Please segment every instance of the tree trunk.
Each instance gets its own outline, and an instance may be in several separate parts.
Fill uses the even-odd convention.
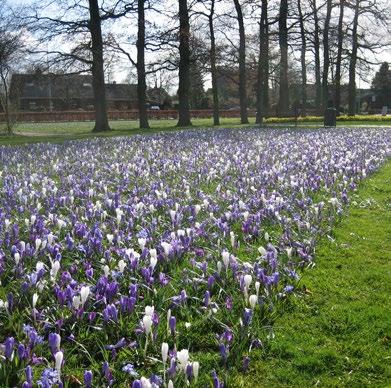
[[[0,106],[2,105],[4,112],[6,124],[6,129],[8,134],[12,134],[13,133],[11,120],[10,103],[9,94],[9,90],[7,82],[7,77],[4,73],[4,72],[0,70],[0,76],[4,93]]]
[[[264,55],[262,56],[263,80],[264,85],[263,90],[263,109],[264,115],[268,115],[269,111],[269,29],[268,6],[268,0],[262,0],[262,16],[264,19]]]
[[[92,83],[94,95],[95,109],[95,125],[93,130],[94,132],[109,131],[110,129],[108,122],[107,111],[107,105],[105,91],[105,86],[103,62],[103,44],[101,26],[101,20],[99,10],[98,0],[89,0],[89,10],[90,16],[89,25],[89,29],[91,36],[92,60]]]
[[[138,0],[138,26],[137,49],[137,73],[138,77],[137,92],[138,97],[139,119],[139,125],[140,129],[149,129],[148,114],[146,106],[147,101],[146,94],[146,83],[145,60],[145,10],[144,8],[145,4],[145,0]]]
[[[245,30],[242,9],[239,0],[232,0],[234,1],[237,17],[239,28],[239,88],[240,108],[241,124],[248,124],[247,104],[246,65],[246,53]]]
[[[217,80],[216,57],[216,48],[214,28],[214,24],[213,20],[214,18],[214,14],[215,0],[211,0],[211,8],[209,16],[209,25],[211,45],[210,50],[211,74],[212,82],[213,104],[213,121],[215,126],[220,125],[219,112],[219,104],[218,87]]]
[[[328,106],[329,98],[329,93],[328,80],[330,63],[329,36],[330,22],[331,18],[332,4],[332,0],[327,0],[327,6],[326,15],[323,33],[323,68],[322,91],[322,106],[323,110]]]
[[[180,38],[179,47],[180,60],[179,63],[179,86],[178,91],[179,105],[178,109],[179,119],[177,125],[179,127],[191,126],[192,125],[190,117],[190,102],[189,98],[190,88],[190,45],[189,41],[190,35],[190,27],[188,9],[187,0],[179,0],[179,15],[180,23],[179,40]]]
[[[314,18],[314,50],[315,72],[315,90],[316,88],[315,105],[317,114],[321,114],[321,102],[322,96],[321,75],[320,52],[320,35],[319,20],[316,0],[312,0],[311,4]]]
[[[349,74],[348,97],[348,105],[349,103],[348,112],[349,116],[354,116],[356,113],[356,67],[357,59],[358,43],[357,32],[358,26],[359,10],[360,0],[356,0],[355,6],[352,35],[352,49],[349,68]]]
[[[345,0],[340,0],[340,10],[338,28],[337,37],[338,35],[338,40],[337,57],[336,61],[335,84],[335,106],[337,110],[337,114],[339,115],[339,113],[341,102],[341,73],[342,61],[343,39],[343,22],[344,16]]]
[[[257,108],[256,123],[262,125],[263,121],[263,117],[267,114],[268,108],[268,94],[269,90],[268,83],[269,68],[268,47],[268,4],[267,0],[262,0],[262,5],[260,25],[260,34],[259,39],[260,43],[259,52],[258,68],[257,79]]]
[[[280,62],[280,72],[279,79],[280,77],[279,100],[279,116],[287,115],[289,110],[289,95],[288,72],[288,30],[287,26],[288,8],[288,0],[280,0],[279,27],[279,42],[281,59]]]
[[[301,112],[302,116],[306,116],[307,94],[307,71],[306,54],[306,50],[307,44],[305,32],[303,15],[302,11],[301,0],[298,0],[299,21],[300,27],[301,43],[302,41],[301,52],[301,73],[302,77],[301,94],[301,102],[302,108]]]

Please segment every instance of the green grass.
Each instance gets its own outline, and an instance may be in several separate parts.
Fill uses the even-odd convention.
[[[317,248],[316,268],[306,271],[301,281],[301,291],[295,300],[277,320],[275,327],[275,339],[270,342],[263,351],[253,356],[251,371],[246,376],[235,376],[235,386],[262,387],[307,387],[311,386],[334,387],[365,387],[369,386],[382,387],[391,386],[391,160],[379,172],[365,181],[349,211],[349,215],[334,229],[333,235],[323,240]]]
[[[126,136],[130,135],[155,133],[161,131],[170,131],[177,130],[176,126],[176,120],[150,120],[151,129],[145,130],[139,130],[137,120],[131,121],[112,121],[110,124],[113,131],[101,133],[91,133],[94,122],[70,122],[48,123],[21,123],[14,128],[15,134],[11,136],[0,133],[0,145],[17,145],[29,143],[48,142],[58,143],[68,140],[82,139],[99,136]],[[365,116],[358,116],[360,119],[352,121],[342,121],[337,125],[342,126],[391,126],[391,121],[364,120]],[[289,119],[269,118],[265,124],[269,126],[294,126],[295,122]],[[299,122],[300,127],[318,127],[322,126],[322,118],[316,118],[312,119],[308,117]],[[244,127],[240,123],[240,118],[222,118],[220,127]],[[193,119],[193,128],[200,128],[211,127],[213,123],[211,119]],[[250,117],[249,121],[251,125],[255,125],[255,117]]]

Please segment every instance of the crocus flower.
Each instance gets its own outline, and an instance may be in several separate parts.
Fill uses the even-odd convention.
[[[186,349],[182,349],[181,351],[177,352],[177,358],[179,365],[180,369],[181,369],[185,372],[187,365],[189,361],[189,351]]]
[[[172,336],[175,336],[176,324],[176,320],[175,316],[171,316],[169,320],[169,326],[171,333]]]
[[[163,342],[161,346],[161,352],[162,356],[163,366],[165,369],[165,365],[167,360],[169,347],[167,343]]]
[[[54,354],[55,362],[55,368],[59,375],[61,374],[61,370],[64,356],[62,351],[59,351]]]
[[[59,334],[55,333],[50,333],[48,339],[50,349],[52,353],[53,354],[54,354],[60,350],[61,338],[61,337]]]
[[[254,309],[257,303],[258,299],[257,295],[253,295],[255,294],[249,296],[249,303],[252,309]]]
[[[91,370],[86,370],[84,373],[84,380],[85,388],[92,388],[92,383],[93,375]]]
[[[90,287],[88,286],[82,286],[80,290],[80,294],[81,304],[83,307],[90,293]]]

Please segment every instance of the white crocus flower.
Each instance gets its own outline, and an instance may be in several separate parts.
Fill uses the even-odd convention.
[[[169,256],[170,253],[172,248],[170,243],[164,241],[162,242],[161,243],[162,248],[163,246],[164,253],[166,257]]]
[[[231,231],[230,234],[230,239],[232,248],[235,248],[235,235],[233,231]]]
[[[230,259],[230,255],[229,252],[225,251],[223,251],[222,254],[222,259],[225,267],[228,268],[229,263]]]
[[[260,282],[258,281],[255,282],[256,295],[258,298],[259,294],[260,286]]]
[[[39,297],[37,293],[34,293],[32,299],[32,306],[34,310],[35,308],[38,300],[38,296]]]
[[[265,248],[261,246],[261,247],[258,248],[258,252],[262,255],[260,256],[264,256],[268,253],[267,252]]]
[[[197,382],[199,373],[199,369],[200,365],[198,361],[194,361],[192,364],[194,379],[195,379],[195,383]]]
[[[257,303],[258,298],[257,295],[253,295],[255,294],[251,295],[250,295],[249,299],[249,303],[251,308],[254,309]]]
[[[90,293],[90,287],[88,286],[82,286],[80,290],[80,293],[81,303],[83,307],[85,303],[88,298],[88,297]]]
[[[36,251],[38,251],[41,245],[42,241],[40,238],[36,238],[35,243],[35,247]]]
[[[20,255],[17,251],[14,255],[15,264],[18,265],[20,261]]]
[[[177,361],[178,359],[180,369],[182,369],[185,373],[189,360],[189,351],[186,349],[182,349],[181,351],[177,352]]]
[[[166,362],[167,362],[169,347],[168,343],[163,342],[161,346],[161,350],[163,365],[165,369]]]
[[[126,262],[122,259],[120,260],[119,260],[118,264],[118,268],[121,273],[123,273],[126,267]]]
[[[141,250],[142,251],[143,251],[145,247],[147,242],[146,238],[139,238],[138,241],[139,246]]]
[[[72,298],[72,304],[75,309],[78,310],[80,306],[81,302],[80,296],[78,295],[77,295]]]
[[[55,368],[60,376],[61,373],[61,369],[63,360],[63,352],[61,351],[59,351],[54,355],[55,359]]]
[[[154,306],[146,306],[145,309],[145,315],[150,316],[152,317],[154,313]]]

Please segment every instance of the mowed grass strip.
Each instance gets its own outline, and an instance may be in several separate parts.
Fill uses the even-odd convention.
[[[274,339],[260,352],[252,356],[251,368],[248,374],[234,376],[235,386],[258,387],[369,387],[391,387],[391,159],[381,170],[366,180],[352,199],[352,203],[348,213],[334,230],[332,235],[323,239],[317,250],[315,268],[306,271],[300,283],[301,290],[290,306],[276,321]]]
[[[35,123],[19,123],[14,129],[14,134],[11,136],[0,132],[0,145],[20,145],[24,144],[45,142],[60,143],[69,140],[73,140],[104,136],[129,136],[139,134],[148,134],[163,131],[172,131],[182,129],[176,127],[177,120],[150,120],[150,129],[143,130],[139,129],[137,120],[125,121],[118,120],[110,122],[112,130],[108,132],[96,133],[91,132],[94,125],[92,121],[80,122]],[[356,121],[343,121],[336,124],[340,127],[353,126],[391,126],[391,121],[369,120],[365,121],[361,119]],[[248,125],[242,125],[239,118],[221,118],[221,123],[220,127],[236,127],[241,128],[255,125],[255,118],[250,116]],[[269,127],[280,127],[284,128],[297,126],[293,120],[289,121],[285,119],[272,118],[267,120],[264,124]],[[192,119],[193,128],[209,128],[213,126],[213,119]],[[314,121],[304,121],[302,120],[297,123],[301,128],[318,128],[322,127],[322,119]]]

